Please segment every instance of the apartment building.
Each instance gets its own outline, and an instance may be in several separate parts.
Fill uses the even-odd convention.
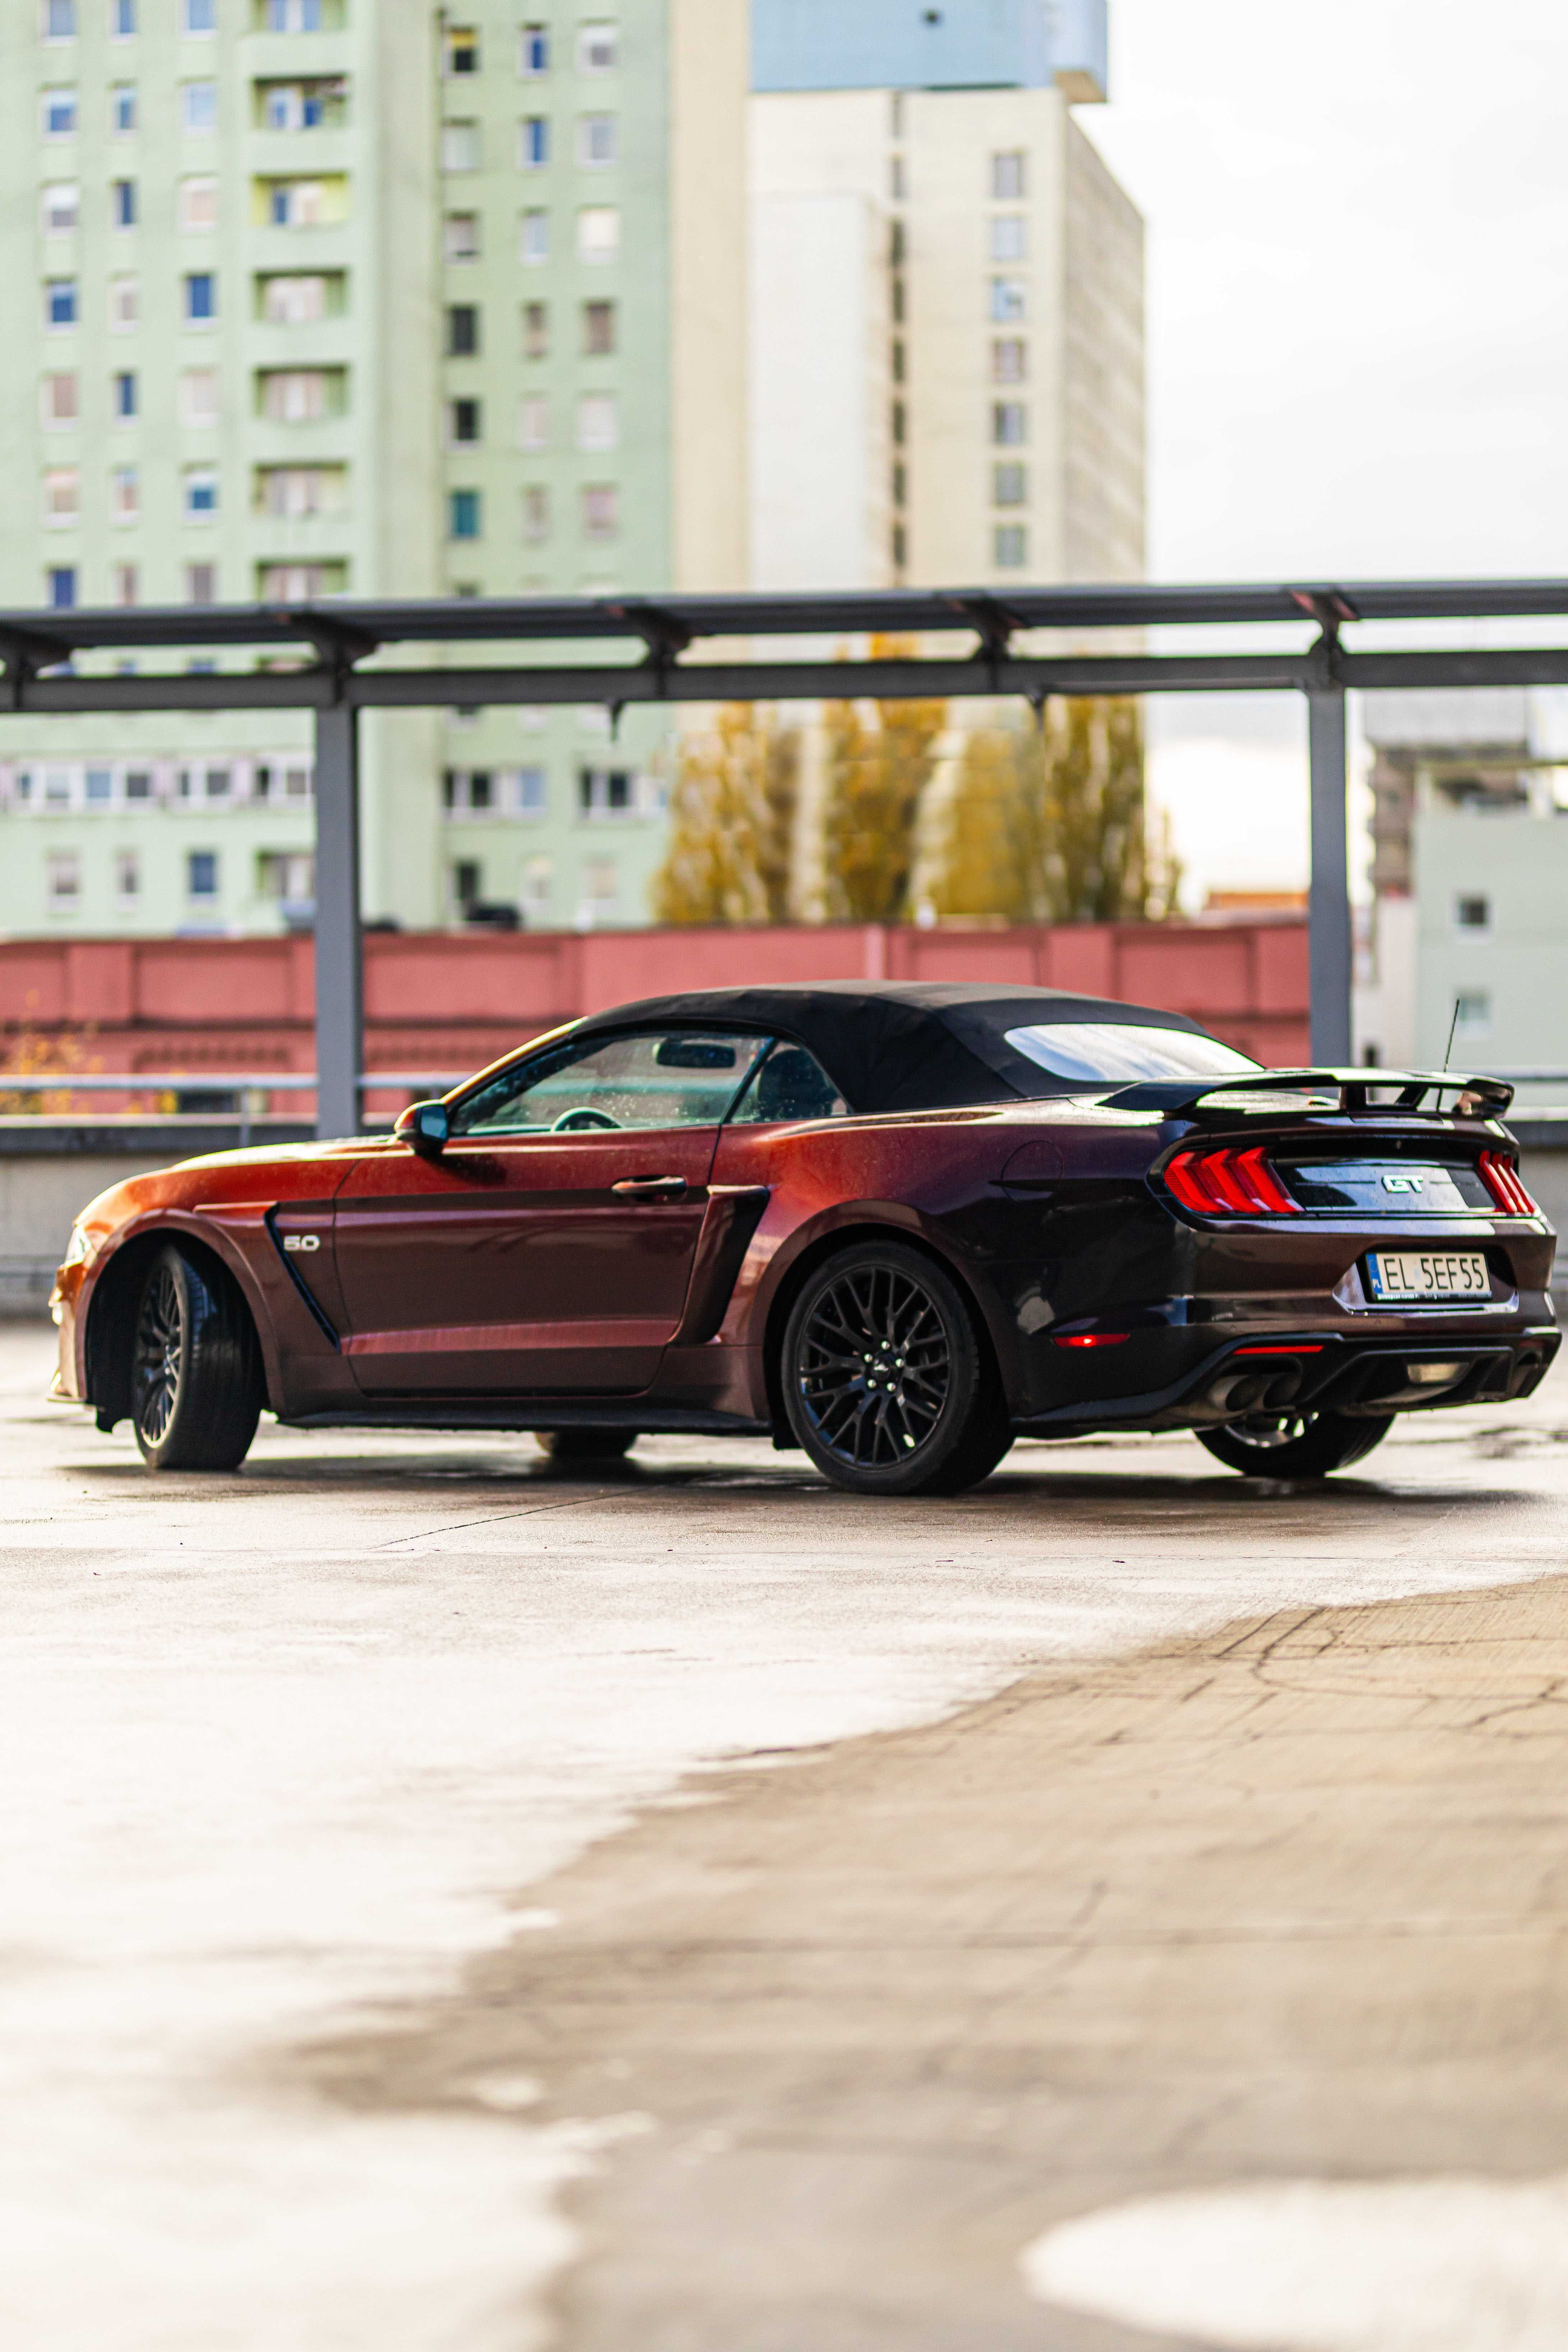
[[[1106,0],[956,0],[938,10],[910,7],[902,0],[755,0],[752,175],[752,579],[770,589],[1137,579],[1144,562],[1142,222],[1073,115],[1106,97]]]
[[[581,6],[417,0],[15,0],[0,16],[5,268],[0,273],[0,604],[18,606],[742,587],[748,576],[744,409],[748,26],[739,0],[584,0]],[[0,929],[261,929],[307,919],[311,898],[309,731],[298,721],[219,716],[0,721]],[[547,924],[639,919],[662,835],[656,716],[512,709],[375,715],[365,726],[365,903],[370,916],[436,924],[489,907]]]

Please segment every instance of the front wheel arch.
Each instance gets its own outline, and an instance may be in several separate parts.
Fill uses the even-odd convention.
[[[132,1412],[132,1361],[138,1312],[148,1271],[162,1249],[171,1244],[181,1250],[210,1278],[230,1282],[237,1291],[252,1326],[270,1405],[272,1384],[268,1335],[243,1275],[221,1253],[179,1226],[158,1226],[134,1234],[119,1247],[96,1283],[89,1305],[83,1358],[85,1400],[96,1409],[100,1427],[110,1431]]]

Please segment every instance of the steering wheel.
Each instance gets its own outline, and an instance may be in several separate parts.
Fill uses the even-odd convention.
[[[553,1122],[551,1129],[552,1133],[567,1132],[591,1129],[619,1130],[621,1123],[604,1111],[591,1107],[580,1107],[563,1113]]]

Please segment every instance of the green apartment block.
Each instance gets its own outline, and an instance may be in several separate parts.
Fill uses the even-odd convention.
[[[0,15],[0,129],[6,266],[0,272],[0,604],[15,606],[738,588],[746,584],[746,11],[738,0],[468,0],[444,11],[423,0],[9,0]],[[306,919],[311,894],[310,732],[302,719],[219,716],[0,720],[0,930],[268,929]],[[660,842],[662,719],[629,713],[615,737],[604,711],[490,709],[373,716],[364,728],[365,910],[419,927],[458,920],[471,905],[518,908],[531,925],[639,921]]]

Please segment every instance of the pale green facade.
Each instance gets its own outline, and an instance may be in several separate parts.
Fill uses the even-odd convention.
[[[443,12],[416,0],[12,0],[0,14],[5,266],[0,271],[0,605],[130,603],[658,589],[678,578],[672,348],[671,64],[680,0],[624,0],[600,10],[479,0]],[[305,918],[310,892],[309,723],[254,715],[0,721],[0,930],[266,929]],[[629,713],[614,741],[604,712],[494,710],[374,717],[365,723],[365,912],[415,926],[458,920],[467,901],[518,907],[531,924],[641,921],[661,845],[660,719]]]

